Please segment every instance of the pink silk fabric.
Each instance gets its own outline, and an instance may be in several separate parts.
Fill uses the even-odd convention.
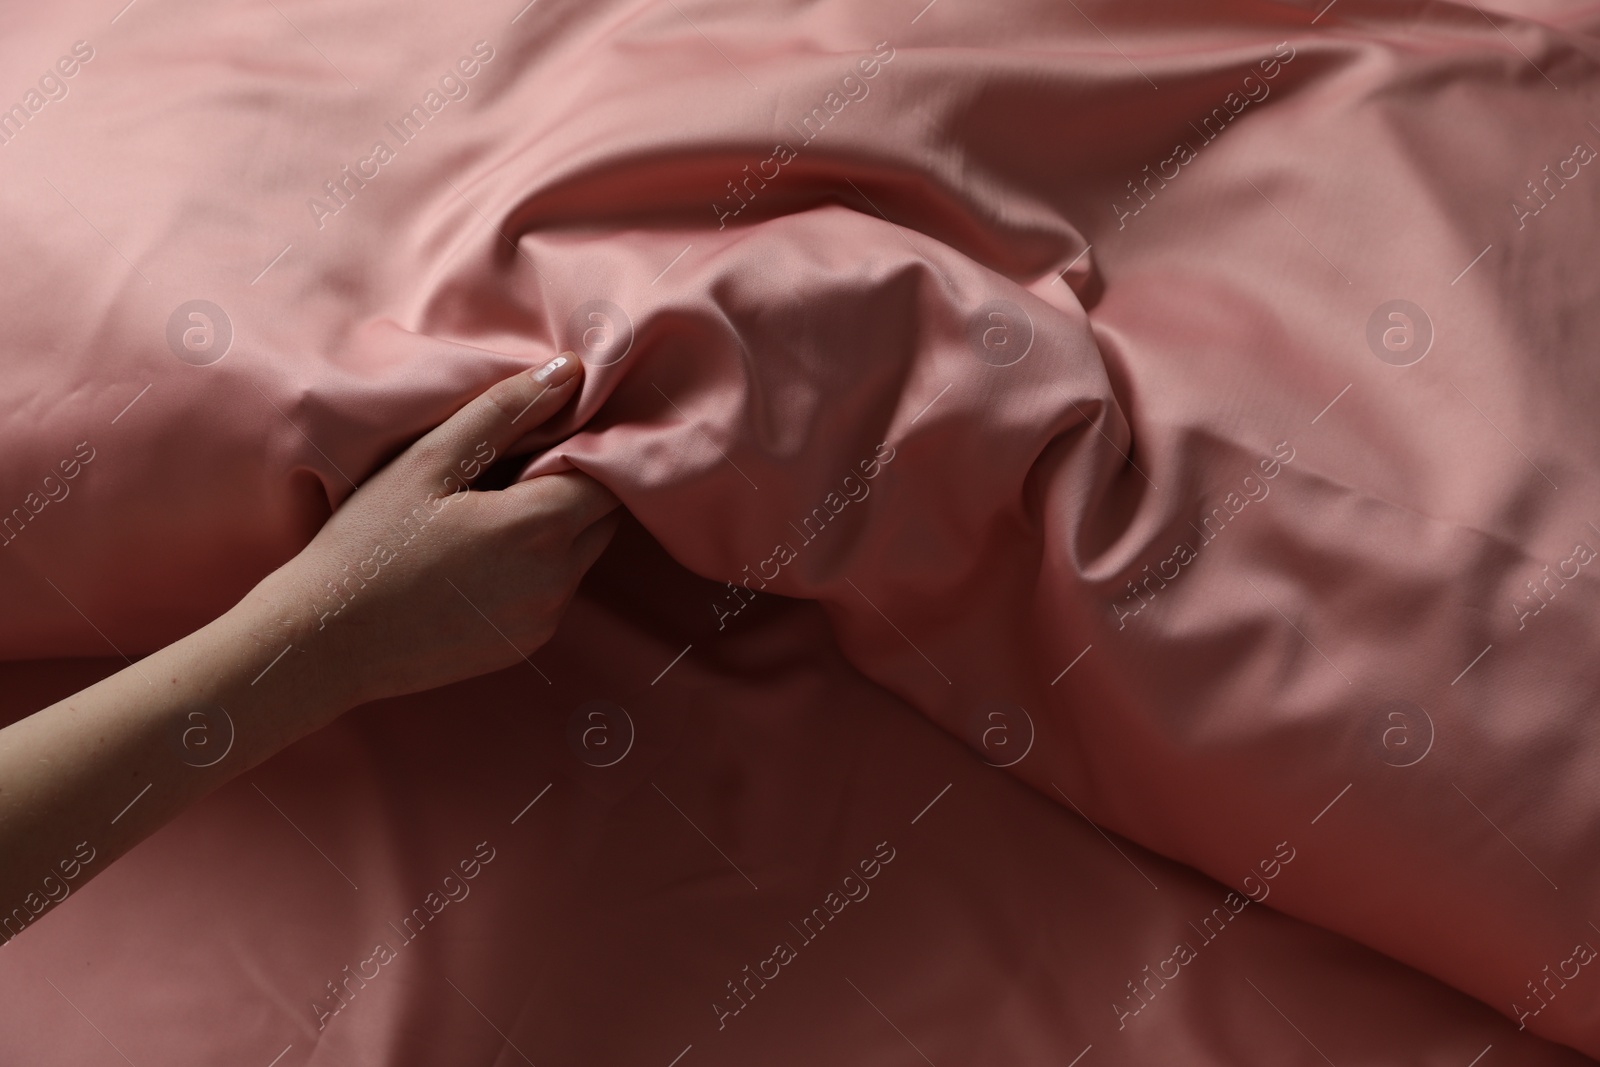
[[[136,4],[119,11],[75,1],[5,14],[0,157],[8,415],[0,424],[0,657],[137,657],[208,621],[301,547],[360,479],[497,378],[570,347],[589,362],[587,383],[524,476],[575,465],[610,485],[637,519],[532,666],[358,712],[211,797],[0,951],[4,1062],[697,1063],[1581,1063],[1600,1054],[1596,686],[1600,305],[1593,247],[1600,193],[1600,5],[1556,2],[814,3]],[[8,714],[22,715],[124,662],[11,664]],[[628,709],[631,749],[598,767],[580,715],[596,699]],[[495,857],[412,939],[397,925],[482,843]]]

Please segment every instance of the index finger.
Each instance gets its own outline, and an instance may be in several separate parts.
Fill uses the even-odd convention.
[[[526,433],[550,417],[569,400],[582,375],[582,362],[569,350],[537,368],[530,368],[493,385],[419,440],[415,446],[427,477],[454,476],[469,484],[498,457]]]

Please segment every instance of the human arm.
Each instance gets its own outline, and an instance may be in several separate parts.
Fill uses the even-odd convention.
[[[8,940],[57,901],[208,793],[361,703],[436,687],[511,665],[547,641],[582,576],[607,544],[616,525],[616,498],[578,471],[549,475],[488,492],[467,487],[575,394],[583,367],[567,352],[555,362],[496,384],[360,485],[301,552],[269,575],[220,618],[86,689],[0,730],[0,936]]]

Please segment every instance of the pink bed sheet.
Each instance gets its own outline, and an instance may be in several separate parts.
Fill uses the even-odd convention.
[[[575,464],[607,482],[670,557],[584,599],[541,667],[365,711],[222,792],[4,949],[0,978],[16,1011],[0,1036],[13,1059],[71,1055],[312,1062],[683,1062],[1150,1062],[1573,1062],[1600,1054],[1594,723],[1596,284],[1597,8],[1583,4],[919,4],[861,9],[839,4],[254,5],[224,9],[145,0],[118,13],[75,2],[15,15],[0,47],[22,111],[0,144],[9,410],[3,433],[0,654],[15,659],[147,652],[215,615],[306,540],[360,477],[491,380],[567,346],[590,363],[584,395],[529,474]],[[327,984],[482,842],[495,851],[462,899],[331,1019]],[[771,942],[886,841],[895,854],[838,922],[856,932],[781,962]],[[568,728],[593,699],[633,709],[637,747],[611,768],[588,767]],[[747,966],[779,975],[747,1006],[727,987]],[[67,690],[85,676],[50,666],[40,685]]]
[[[525,666],[457,687],[365,708],[221,791],[90,883],[0,954],[0,986],[10,1007],[0,1028],[0,1061],[20,1063],[251,1064],[539,1064],[775,1065],[969,1063],[1147,1065],[1403,1064],[1448,1067],[1472,1061],[1563,1067],[1592,1061],[1516,1028],[1491,1008],[1353,942],[1243,899],[1236,890],[1094,827],[965,747],[844,663],[817,608],[774,597],[753,603],[735,632],[718,635],[701,608],[718,587],[669,563],[635,528],[602,563],[554,644]],[[6,711],[36,707],[121,662],[10,664]],[[1274,895],[1326,839],[1327,820],[1295,839],[1295,857],[1270,884]],[[1149,1005],[1119,1020],[1132,981]],[[628,712],[590,720],[596,699]],[[688,643],[695,647],[656,685],[650,683]],[[1178,942],[1193,946],[1194,958],[1167,965]],[[492,853],[468,881],[458,865]],[[573,723],[599,732],[572,744]],[[438,915],[418,923],[431,892]]]

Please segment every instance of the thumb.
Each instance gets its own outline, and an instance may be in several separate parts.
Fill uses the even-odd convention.
[[[416,447],[425,477],[454,476],[469,484],[521,437],[556,413],[571,398],[582,378],[582,362],[569,350],[539,367],[529,369],[496,383],[418,441]]]

